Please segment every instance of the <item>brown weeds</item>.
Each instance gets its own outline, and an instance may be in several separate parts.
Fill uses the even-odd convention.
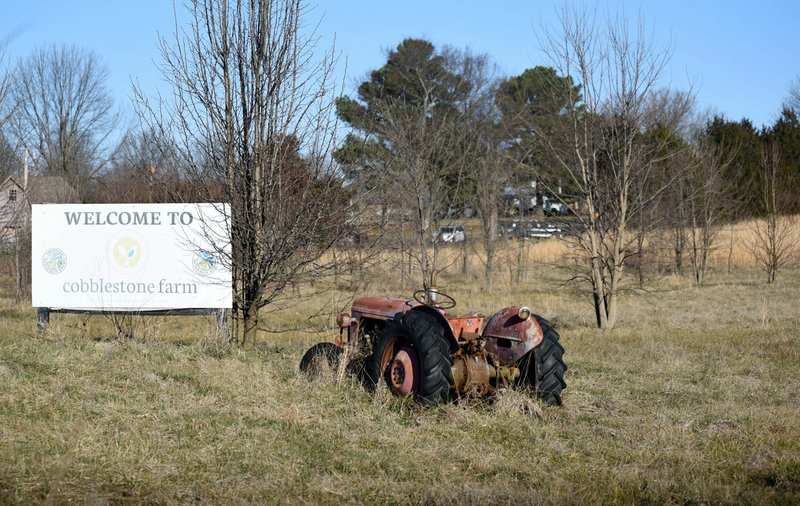
[[[391,395],[385,387],[372,394],[341,371],[331,371],[330,381],[311,382],[297,371],[300,358],[309,345],[335,337],[332,316],[355,294],[330,290],[269,313],[270,330],[243,349],[211,347],[204,341],[214,321],[201,318],[175,318],[159,323],[159,333],[144,340],[110,339],[115,329],[104,319],[54,314],[51,329],[44,336],[35,332],[35,311],[3,300],[0,310],[0,503],[132,502],[175,503],[447,503],[800,503],[800,324],[800,269],[789,269],[776,285],[765,285],[758,270],[738,270],[729,276],[719,268],[702,288],[675,274],[657,279],[649,292],[623,299],[622,318],[615,330],[595,330],[586,298],[561,286],[549,268],[534,264],[528,282],[484,293],[480,276],[459,283],[455,274],[442,277],[463,313],[475,307],[486,313],[521,300],[556,323],[569,367],[563,407],[544,406],[524,391],[504,391],[491,401],[464,401],[428,409]],[[376,293],[409,295],[409,291],[389,276],[373,287]],[[557,254],[557,243],[543,242],[530,248],[543,258]]]

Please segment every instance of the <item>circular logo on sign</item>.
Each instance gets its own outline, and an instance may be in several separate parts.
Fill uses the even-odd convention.
[[[42,258],[42,264],[45,271],[51,274],[59,274],[66,268],[67,260],[65,252],[58,248],[51,248],[46,250]]]
[[[149,255],[148,247],[149,243],[142,235],[132,230],[123,230],[111,236],[108,240],[106,244],[107,265],[115,271],[121,274],[129,275],[137,273],[147,267],[148,263]]]
[[[126,268],[133,268],[137,266],[142,258],[142,248],[140,243],[136,238],[129,236],[123,236],[116,240],[112,247],[114,261],[121,267]]]
[[[208,275],[214,272],[217,266],[218,261],[213,253],[205,250],[201,250],[195,254],[192,260],[192,266],[196,272],[202,275]]]

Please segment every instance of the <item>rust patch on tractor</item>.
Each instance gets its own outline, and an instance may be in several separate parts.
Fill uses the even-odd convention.
[[[519,318],[518,313],[521,306],[509,306],[499,311],[492,316],[486,325],[483,334],[486,339],[485,350],[498,355],[503,364],[515,363],[519,360],[529,351],[538,345],[543,340],[543,333],[535,318],[531,317],[524,320]]]
[[[453,382],[453,387],[458,395],[466,395],[476,397],[481,397],[493,393],[499,388],[508,386],[520,377],[520,370],[516,367],[502,364],[498,355],[485,350],[485,342],[482,337],[477,336],[460,343],[459,351],[452,356],[453,364],[451,371]]]
[[[352,312],[355,317],[357,312],[359,316],[363,316],[385,320],[393,317],[398,313],[404,313],[410,309],[421,305],[420,303],[402,298],[395,298],[373,297],[362,297],[355,300],[352,305]]]
[[[453,332],[453,335],[457,340],[466,339],[469,334],[480,335],[483,326],[484,318],[481,314],[477,316],[463,317],[447,317],[448,322],[450,325]]]

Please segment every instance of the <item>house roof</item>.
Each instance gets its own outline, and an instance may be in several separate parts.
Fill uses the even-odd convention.
[[[57,203],[68,203],[79,202],[78,193],[65,179],[59,176],[33,176],[28,178],[28,186],[26,195],[30,204]],[[5,186],[10,182],[18,187],[22,190],[22,184],[13,176],[9,176],[0,187]]]

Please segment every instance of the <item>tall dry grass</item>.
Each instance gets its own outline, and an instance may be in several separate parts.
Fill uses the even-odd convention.
[[[455,260],[441,280],[459,302],[456,312],[477,308],[487,313],[511,303],[524,303],[556,322],[569,366],[563,407],[544,406],[523,392],[509,390],[490,401],[465,401],[425,410],[382,389],[372,394],[338,371],[319,382],[310,382],[296,370],[302,353],[315,342],[332,340],[334,315],[362,292],[407,296],[415,286],[395,274],[392,255],[383,256],[354,290],[346,273],[296,289],[303,297],[287,300],[264,316],[267,330],[244,348],[223,348],[213,345],[214,319],[195,317],[145,320],[139,337],[118,340],[113,325],[104,318],[54,314],[48,332],[37,334],[33,308],[14,304],[5,288],[0,297],[0,504],[79,503],[477,504],[496,503],[592,504],[609,503],[800,504],[800,283],[800,268],[787,268],[771,286],[752,263],[727,275],[725,254],[703,287],[673,275],[651,279],[651,290],[621,299],[620,321],[614,330],[595,330],[589,300],[578,291],[561,286],[559,273],[548,265],[563,254],[561,243],[550,240],[527,244],[530,264],[526,283],[496,283],[493,292],[484,291],[479,253],[471,251],[467,267]],[[504,253],[511,268],[498,268],[498,280],[509,279],[518,250],[510,248]],[[444,252],[458,259],[456,247]]]
[[[189,318],[163,322],[161,337],[148,340],[109,339],[110,326],[102,320],[54,314],[54,327],[44,335],[35,334],[33,310],[2,301],[0,315],[0,503],[267,503],[294,504],[389,503],[398,504],[575,503],[798,503],[800,494],[800,314],[795,307],[800,290],[800,270],[790,269],[776,286],[760,283],[757,270],[720,276],[706,286],[674,286],[665,278],[645,297],[623,299],[623,317],[615,331],[594,330],[582,296],[533,284],[487,293],[475,287],[458,294],[461,308],[493,309],[512,301],[534,301],[538,310],[557,320],[569,367],[563,407],[543,406],[523,392],[505,391],[492,402],[464,401],[427,410],[382,391],[371,394],[343,375],[333,374],[324,382],[310,382],[296,371],[301,354],[312,343],[331,338],[335,330],[261,335],[259,342],[242,349],[217,349],[203,344],[206,320]],[[320,295],[270,315],[271,326],[293,328],[303,321],[319,325],[332,298]],[[537,279],[547,278],[547,272],[533,272]]]
[[[500,240],[495,259],[495,280],[502,285],[515,282],[521,264],[524,271],[544,266],[556,269],[560,267],[574,268],[575,258],[584,254],[570,239],[549,238],[520,241],[515,239]],[[752,219],[722,226],[715,231],[713,243],[709,252],[708,267],[711,272],[728,272],[732,270],[748,270],[762,268],[753,252],[757,247],[756,229],[766,227],[763,220]],[[486,256],[479,241],[472,239],[467,245],[456,244],[442,246],[439,251],[437,263],[445,277],[453,280],[478,281],[484,278],[486,262]],[[358,272],[364,278],[393,280],[392,285],[411,287],[419,284],[420,274],[413,262],[409,263],[408,257],[392,251],[382,251],[374,254],[366,269]],[[672,230],[659,230],[648,233],[645,242],[645,268],[650,275],[660,276],[675,272],[675,252],[671,238]],[[798,245],[794,250],[789,265],[794,265],[800,256],[800,216],[790,216],[783,219],[792,226],[792,232],[798,237],[793,242]],[[690,254],[687,248],[683,253],[684,270],[691,271]]]

